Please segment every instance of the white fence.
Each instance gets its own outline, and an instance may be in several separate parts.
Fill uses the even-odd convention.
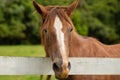
[[[0,56],[0,75],[26,75],[37,74],[42,75],[40,74],[47,75],[53,75],[54,73],[52,69],[52,63],[51,59],[47,58],[28,57],[6,57]],[[120,58],[70,58],[71,65],[71,69],[69,74],[74,75],[78,74],[81,75],[90,75],[88,74],[93,75],[120,75]]]

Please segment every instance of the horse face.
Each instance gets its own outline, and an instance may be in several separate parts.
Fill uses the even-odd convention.
[[[55,18],[54,16],[53,19],[54,17],[53,22],[50,16],[51,21],[47,22],[46,21],[47,21],[49,20],[45,20],[45,21],[45,25],[44,25],[41,30],[42,34],[43,43],[45,47],[46,52],[48,55],[49,56],[52,58],[53,64],[53,69],[55,73],[56,77],[57,78],[64,79],[62,78],[67,78],[68,74],[70,70],[71,65],[70,64],[69,59],[68,61],[69,52],[69,48],[71,35],[72,29],[71,25],[64,20],[59,17],[60,16],[56,14]],[[46,24],[47,24],[49,25],[46,26]]]
[[[47,56],[51,57],[51,58],[53,62],[53,69],[55,73],[56,78],[60,79],[64,79],[68,77],[68,72],[69,74],[70,68],[71,66],[69,61],[68,59],[69,53],[69,49],[71,38],[71,33],[73,29],[73,24],[70,23],[72,22],[69,17],[76,6],[77,6],[78,0],[76,0],[71,6],[67,7],[58,7],[54,6],[49,8],[50,7],[45,7],[41,5],[40,5],[34,1],[33,4],[36,9],[38,13],[40,13],[43,19],[43,24],[41,28],[41,37],[43,44],[45,48],[46,54]]]

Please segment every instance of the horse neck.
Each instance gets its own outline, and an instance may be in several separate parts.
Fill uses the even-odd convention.
[[[109,55],[107,51],[105,50],[106,46],[107,45],[105,45],[93,38],[89,37],[85,37],[80,35],[76,32],[73,32],[72,35],[70,46],[70,51],[69,56],[72,57],[108,57]]]
[[[120,44],[110,45],[106,45],[93,38],[89,37],[84,37],[80,35],[75,32],[73,32],[71,36],[70,48],[69,51],[70,51],[69,56],[72,57],[120,57]]]
[[[74,32],[72,33],[71,42],[71,46],[77,46],[80,45],[78,46],[82,45],[83,37],[76,32]]]
[[[80,47],[82,47],[83,43],[82,44],[83,38],[82,36],[77,34],[76,32],[72,32],[71,37],[70,46],[70,50],[69,48],[70,53],[69,56],[72,57],[79,57]]]

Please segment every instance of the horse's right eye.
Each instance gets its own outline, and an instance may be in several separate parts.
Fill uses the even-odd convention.
[[[44,34],[46,34],[48,32],[47,29],[43,29],[42,32]]]

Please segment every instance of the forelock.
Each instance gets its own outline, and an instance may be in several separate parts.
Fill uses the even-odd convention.
[[[51,7],[47,8],[49,9],[48,15],[46,17],[46,21],[45,19],[44,25],[49,26],[51,25],[52,26],[54,22],[56,16],[58,16],[62,22],[63,24],[66,20],[72,27],[73,25],[71,20],[65,11],[65,8],[64,7],[60,7],[54,6],[55,7]]]

